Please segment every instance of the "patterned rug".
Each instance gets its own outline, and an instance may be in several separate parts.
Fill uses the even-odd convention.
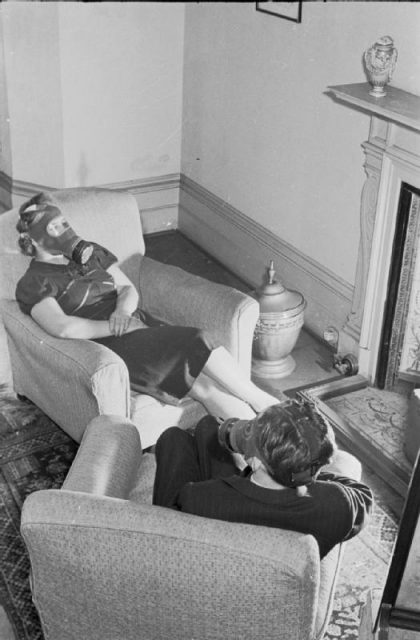
[[[382,590],[386,580],[388,567],[398,527],[395,515],[384,502],[382,496],[375,486],[374,477],[369,478],[367,472],[363,479],[373,490],[375,497],[375,504],[373,513],[368,524],[360,534],[346,543],[343,560],[334,599],[333,609],[329,625],[323,640],[357,640],[361,610],[367,600],[369,591],[374,588]]]
[[[382,590],[386,580],[388,566],[397,533],[399,516],[403,507],[403,499],[390,489],[369,469],[365,467],[363,480],[372,488],[375,496],[375,508],[368,525],[360,535],[347,543],[344,561],[336,594],[332,619],[325,640],[341,639],[348,640],[357,638],[361,606],[366,602],[368,591],[372,589]],[[412,466],[407,460],[403,450],[404,434],[408,413],[408,399],[397,393],[369,387],[333,398],[329,398],[325,403],[330,407],[354,429],[361,433],[377,448],[382,450],[383,454],[410,474]]]
[[[77,450],[77,444],[50,420],[38,409],[29,403],[21,402],[6,389],[0,386],[0,601],[8,616],[15,633],[17,640],[42,640],[43,636],[37,613],[32,603],[29,582],[30,563],[19,529],[22,504],[27,495],[36,490],[60,487]]]
[[[28,556],[19,531],[21,507],[26,496],[35,490],[60,487],[77,450],[77,444],[40,411],[32,405],[19,401],[7,389],[0,388],[0,598],[15,631],[16,640],[44,640],[38,616],[31,600],[28,577],[30,568]],[[384,499],[379,485],[375,488],[375,477],[365,479],[375,492],[376,504],[374,513],[367,527],[358,537],[347,543],[336,592],[333,611],[325,640],[357,640],[361,606],[365,603],[369,589],[383,586],[397,529],[396,518]]]

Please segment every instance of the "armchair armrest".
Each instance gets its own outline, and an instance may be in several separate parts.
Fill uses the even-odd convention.
[[[127,499],[136,480],[139,466],[141,462],[142,452],[139,433],[137,429],[130,421],[119,416],[103,415],[95,418],[87,425],[79,448],[61,489],[72,491],[78,491],[117,498]]]
[[[231,287],[212,282],[201,277],[189,273],[178,267],[164,264],[147,257],[141,260],[139,280],[140,305],[144,311],[162,322],[175,325],[192,326],[207,331],[215,342],[224,346],[239,363],[246,372],[250,373],[253,334],[259,313],[259,304],[254,298]]]
[[[14,388],[17,393],[24,395],[32,401],[75,440],[79,442],[87,425],[94,416],[102,414],[113,414],[130,417],[130,391],[128,371],[124,362],[109,349],[92,341],[84,340],[70,340],[55,338],[49,335],[28,316],[22,313],[15,301],[3,301],[2,306],[3,320],[7,334],[12,366]]]

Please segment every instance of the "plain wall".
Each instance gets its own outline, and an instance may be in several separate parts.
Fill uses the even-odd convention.
[[[359,241],[360,197],[365,178],[361,143],[368,138],[369,119],[367,115],[336,102],[326,94],[327,86],[367,81],[362,64],[362,53],[380,36],[390,34],[400,54],[391,84],[407,91],[420,94],[420,8],[415,3],[383,2],[304,2],[301,25],[256,11],[254,3],[188,3],[186,11],[185,42],[182,172],[349,283],[354,283]]]
[[[181,149],[183,47],[184,30],[184,3],[117,2],[107,3],[61,3],[59,12],[60,26],[60,52],[62,80],[65,169],[65,186],[110,183],[179,172]]]
[[[4,32],[4,61],[0,74],[7,76],[7,104],[1,104],[10,118],[10,147],[13,179],[54,187],[67,187],[135,180],[179,172],[181,136],[184,8],[184,3],[158,3],[8,2],[0,6],[0,18]]]
[[[6,81],[6,102],[1,105],[6,114],[8,131],[3,128],[4,138],[2,142],[10,159],[9,166],[4,168],[15,179],[23,179],[31,182],[56,186],[63,184],[64,176],[64,165],[62,132],[63,128],[60,77],[60,62],[58,54],[58,4],[54,3],[3,3],[0,7],[0,17],[3,29],[3,49],[4,53],[2,73]]]
[[[10,136],[8,99],[6,75],[4,42],[3,27],[1,19],[0,22],[0,170],[10,176],[11,172],[11,153]]]

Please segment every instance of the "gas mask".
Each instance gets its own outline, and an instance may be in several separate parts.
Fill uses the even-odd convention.
[[[70,260],[82,265],[88,261],[92,254],[93,250],[93,246],[89,243],[85,241],[76,234],[57,207],[51,204],[36,205],[36,213],[34,218],[28,229],[29,235],[44,248],[49,252],[55,255],[62,254]]]
[[[259,456],[258,449],[256,443],[256,435],[257,429],[255,420],[248,420],[236,418],[230,418],[223,421],[219,426],[218,435],[219,443],[226,449],[232,452],[242,454],[246,460],[254,456]]]

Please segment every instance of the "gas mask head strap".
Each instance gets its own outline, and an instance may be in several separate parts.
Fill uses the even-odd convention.
[[[310,462],[308,466],[296,472],[291,472],[289,486],[296,487],[311,484],[317,472],[322,465],[320,461],[320,457],[322,445],[322,436],[328,431],[325,425],[325,430],[317,428],[310,416],[307,416],[306,409],[301,409],[301,415],[295,415],[299,411],[299,407],[293,406],[292,415],[287,411],[287,403],[284,408],[293,426],[307,445],[309,449],[310,458]],[[317,412],[314,406],[313,411]]]

